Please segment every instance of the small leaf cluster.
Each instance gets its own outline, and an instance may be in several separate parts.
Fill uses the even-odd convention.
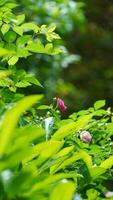
[[[4,88],[8,88],[10,91],[15,92],[16,92],[16,89],[19,88],[25,88],[32,85],[32,84],[42,87],[39,81],[35,78],[34,74],[29,73],[31,74],[26,73],[26,71],[21,69],[19,70],[16,69],[16,67],[12,67],[14,68],[9,68],[9,70],[4,70],[2,71],[1,69],[0,73],[1,77],[0,82],[0,86]]]
[[[24,70],[19,62],[21,63],[22,62],[18,59],[25,58],[35,53],[53,55],[59,54],[62,50],[60,48],[54,47],[53,40],[60,39],[60,36],[56,33],[55,32],[55,28],[56,28],[55,24],[46,25],[42,25],[39,27],[36,23],[32,22],[26,22],[25,19],[25,14],[18,14],[17,16],[13,10],[19,6],[15,3],[7,1],[1,1],[0,6],[0,55],[1,59],[0,66],[0,78],[1,98],[1,107],[6,102],[2,102],[6,99],[3,94],[6,94],[6,92],[8,88],[11,92],[16,94],[17,89],[24,88],[34,85],[42,87],[42,86],[39,81],[31,71]],[[15,97],[11,100],[12,103],[15,98]],[[12,96],[14,96],[13,93]],[[10,99],[9,96],[8,99]],[[16,64],[17,66],[14,65]]]
[[[54,55],[59,53],[61,50],[57,48],[54,48],[52,43],[51,43],[53,39],[60,39],[59,35],[54,32],[55,28],[55,25],[51,25],[47,27],[45,24],[40,27],[36,24],[33,22],[24,22],[25,18],[24,14],[19,15],[15,15],[12,10],[12,9],[16,7],[16,4],[12,3],[4,3],[0,8],[0,19],[1,23],[0,24],[1,28],[0,45],[1,48],[4,48],[10,51],[6,51],[6,56],[5,54],[2,61],[7,60],[9,65],[14,65],[18,60],[18,59],[23,57],[25,58],[32,54],[33,52],[38,53],[45,53],[50,55]],[[39,35],[43,35],[46,36],[47,41],[45,46],[39,38]]]

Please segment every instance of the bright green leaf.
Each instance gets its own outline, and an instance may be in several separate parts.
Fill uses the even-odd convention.
[[[106,102],[104,101],[106,100],[98,100],[100,101],[96,101],[94,104],[95,111],[96,110],[97,110],[101,108],[102,107],[104,107]]]
[[[16,64],[19,58],[16,56],[12,56],[8,61],[9,66],[10,65],[12,65]]]
[[[67,182],[62,183],[64,182],[62,182],[57,185],[52,192],[50,196],[50,200],[72,200],[74,192],[76,188],[75,189],[75,184],[72,182],[67,181]]]
[[[3,35],[9,31],[10,27],[8,24],[3,24],[1,28],[1,31]]]
[[[25,17],[25,15],[23,13],[22,15],[18,15],[17,18],[17,23],[15,24],[19,25],[24,21]]]
[[[13,136],[14,132],[13,132],[17,124],[19,118],[22,113],[27,109],[37,102],[41,100],[42,96],[43,95],[31,95],[33,96],[28,96],[21,100],[11,109],[6,112],[5,116],[2,121],[0,128],[0,153],[1,155],[5,153],[7,148],[8,148],[8,146]]]
[[[23,29],[22,28],[18,26],[14,26],[13,29],[18,35],[22,36],[23,34]]]
[[[78,121],[69,123],[69,124],[63,126],[58,130],[55,132],[52,138],[54,140],[59,140],[65,138],[67,136],[72,134],[81,129],[86,128],[84,127],[88,124],[92,117],[91,113],[90,115],[82,116]]]

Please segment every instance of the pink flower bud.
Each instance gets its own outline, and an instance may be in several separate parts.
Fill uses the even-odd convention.
[[[62,111],[66,111],[67,110],[67,106],[65,105],[63,100],[59,98],[57,98],[57,104],[58,108]]]
[[[113,192],[109,191],[108,190],[105,194],[105,196],[106,198],[113,197]]]
[[[80,133],[80,137],[81,141],[85,142],[86,143],[91,143],[92,142],[92,138],[91,134],[87,131],[83,131]]]

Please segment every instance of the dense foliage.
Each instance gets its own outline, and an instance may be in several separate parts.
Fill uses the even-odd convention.
[[[32,61],[33,58],[34,62],[33,69],[37,76],[40,75],[40,81],[42,81],[44,86],[44,92],[48,100],[55,96],[62,96],[68,104],[70,109],[75,109],[74,105],[80,103],[80,99],[83,103],[83,96],[78,90],[72,82],[72,78],[70,76],[70,81],[66,75],[69,67],[70,70],[71,63],[76,64],[80,62],[81,56],[76,52],[72,52],[73,48],[71,42],[72,34],[76,26],[76,32],[77,30],[81,33],[84,32],[86,23],[85,17],[83,13],[84,3],[82,2],[78,2],[66,0],[57,1],[45,0],[31,1],[29,0],[25,1],[17,0],[18,3],[21,3],[21,8],[26,14],[27,20],[32,20],[39,24],[46,24],[55,23],[57,32],[60,34],[61,38],[58,42],[63,50],[62,54],[59,54],[53,57],[45,55],[38,55],[38,59],[34,55],[31,59],[27,60],[28,67],[31,71]],[[25,67],[26,63],[22,65]],[[18,13],[20,10],[18,7]],[[34,92],[36,91],[34,87]],[[45,64],[46,61],[46,66]]]
[[[44,78],[45,92],[47,97],[50,99],[53,95],[61,95],[65,100],[68,104],[71,111],[80,109],[85,107],[86,108],[97,99],[104,99],[106,98],[109,105],[113,105],[112,103],[113,93],[112,87],[113,83],[113,58],[112,54],[113,48],[112,42],[113,43],[113,0],[75,0],[57,0],[53,1],[49,0],[19,0],[16,2],[21,3],[21,9],[26,12],[28,20],[30,15],[30,19],[34,20],[41,24],[46,23],[55,22],[57,25],[57,31],[59,32],[64,44],[72,55],[78,55],[81,57],[75,57],[79,60],[70,63],[69,62],[72,57],[66,56],[66,59],[60,56],[60,59],[52,57],[51,59],[47,57],[41,59],[41,61],[46,60],[46,67],[43,62],[39,64],[37,63],[40,61],[36,61],[36,68],[37,75],[41,73]],[[54,83],[54,88],[53,88],[51,83]],[[51,12],[48,12],[48,9],[51,9]],[[63,62],[57,62],[63,59]]]
[[[46,59],[52,62],[52,57],[48,56],[55,56],[51,70],[55,66],[55,62],[61,63],[61,56],[65,65],[75,60],[76,56],[70,54],[71,59],[66,61],[65,53],[60,41],[60,37],[55,31],[55,24],[57,16],[61,17],[62,5],[67,5],[65,12],[70,8],[72,12],[70,16],[64,15],[68,21],[73,17],[77,23],[84,19],[81,10],[81,4],[78,3],[78,19],[77,16],[77,11],[74,17],[73,7],[76,3],[71,0],[72,6],[69,7],[68,1],[56,1],[52,8],[57,8],[55,17],[52,24],[48,24],[53,16],[48,16],[46,24],[42,24],[41,17],[37,18],[35,22],[26,21],[24,14],[17,14],[20,10],[14,1],[0,0],[0,58],[0,123],[0,200],[61,200],[99,200],[108,198],[113,199],[112,185],[113,181],[113,153],[113,114],[110,108],[104,109],[105,105],[105,100],[96,101],[93,106],[88,109],[72,113],[67,119],[62,119],[62,114],[65,114],[68,109],[68,105],[60,98],[53,98],[50,104],[42,104],[44,95],[40,94],[30,95],[26,96],[29,85],[32,89],[34,85],[41,88],[39,91],[43,91],[42,85],[35,75],[36,63],[36,59],[40,59],[39,63],[44,63],[46,66]],[[61,25],[58,32],[65,35],[67,31],[71,31],[73,26],[70,29],[65,25],[61,31]],[[38,5],[44,8],[44,14],[47,10],[49,1],[44,2],[45,7],[42,6],[41,1]],[[32,64],[29,72],[27,68],[30,63]],[[30,1],[22,1],[23,4],[27,4]],[[35,8],[31,3],[31,10]],[[30,13],[27,18],[30,20]]]

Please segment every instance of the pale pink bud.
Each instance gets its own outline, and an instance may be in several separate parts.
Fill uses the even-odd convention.
[[[58,108],[62,111],[66,111],[67,110],[67,106],[65,105],[63,100],[59,98],[57,98],[57,104]]]
[[[108,190],[105,194],[105,196],[106,198],[113,197],[113,192],[109,191]]]
[[[81,141],[85,142],[86,143],[91,143],[92,142],[92,138],[91,134],[87,131],[83,131],[80,133],[80,137]]]

